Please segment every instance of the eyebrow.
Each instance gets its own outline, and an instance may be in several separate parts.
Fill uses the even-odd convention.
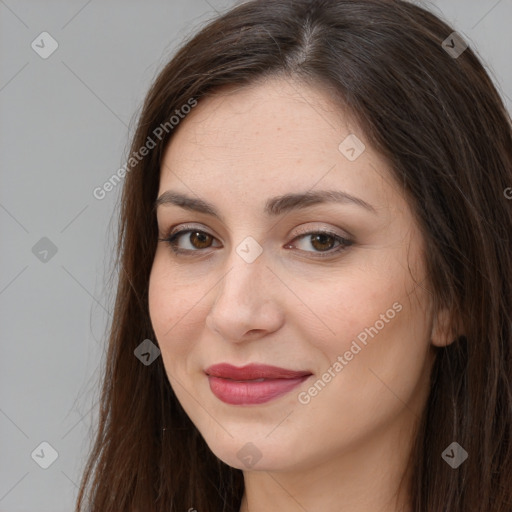
[[[310,191],[302,193],[292,193],[270,198],[265,202],[264,213],[269,216],[276,216],[290,211],[303,209],[317,204],[330,203],[355,204],[375,214],[378,213],[373,206],[362,199],[354,196],[343,191],[335,190],[321,190],[319,191]],[[175,205],[190,210],[213,216],[224,222],[223,218],[214,205],[201,199],[188,196],[174,191],[169,190],[162,193],[156,200],[154,204],[154,208],[165,205]]]

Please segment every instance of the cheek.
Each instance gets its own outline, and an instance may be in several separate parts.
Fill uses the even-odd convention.
[[[172,277],[163,272],[164,268],[157,253],[152,267],[149,280],[148,299],[149,313],[154,332],[159,339],[165,331],[166,327],[169,328],[173,319],[176,315],[176,308],[177,304],[175,301],[176,293],[171,293],[172,285],[168,280]]]
[[[329,355],[329,366],[336,377],[331,380],[329,396],[325,394],[325,400],[331,399],[340,406],[339,412],[351,410],[367,418],[369,423],[379,416],[386,417],[391,411],[400,409],[404,403],[415,403],[415,395],[424,383],[423,379],[427,373],[429,341],[429,326],[425,311],[415,295],[409,296],[392,285],[386,290],[380,289],[378,294],[361,295],[350,303],[350,307],[345,308],[346,318],[339,317],[337,325],[338,341],[325,348]]]
[[[152,269],[149,280],[148,301],[150,318],[153,329],[158,340],[164,362],[167,366],[168,361],[176,361],[176,357],[189,351],[191,347],[190,337],[182,334],[188,329],[192,328],[191,322],[194,318],[194,307],[198,301],[193,294],[193,288],[185,285],[180,281],[178,273],[171,270],[163,257],[157,253]],[[185,340],[190,340],[186,344]],[[169,357],[170,353],[174,357]]]
[[[383,377],[391,382],[398,379],[397,383],[400,387],[408,381],[412,386],[414,379],[420,378],[429,344],[429,326],[425,304],[427,297],[422,289],[417,287],[412,279],[400,271],[401,267],[389,270],[384,280],[382,271],[355,273],[348,279],[340,280],[343,284],[342,289],[333,287],[326,293],[308,291],[307,297],[316,318],[303,316],[299,328],[306,334],[310,344],[323,354],[320,365],[316,369],[321,375],[331,367],[331,373],[351,375],[343,384],[357,389],[363,383],[367,384],[372,368],[376,373],[379,368]],[[374,374],[373,380],[379,381]]]
[[[309,332],[312,338],[310,343],[320,345],[323,352],[327,353],[331,356],[341,354],[350,349],[352,342],[356,340],[363,347],[370,340],[384,332],[390,331],[392,326],[398,322],[406,308],[403,302],[404,294],[393,278],[384,283],[380,274],[377,280],[372,278],[371,274],[355,273],[350,277],[331,281],[340,285],[321,288],[314,292],[310,289],[302,291],[301,295],[307,297],[307,303],[314,315],[302,316],[302,328],[305,333]]]
[[[316,440],[323,446],[326,438],[336,445],[336,439],[355,440],[394,420],[404,409],[413,411],[420,415],[427,387],[428,365],[428,324],[423,310],[414,298],[409,299],[408,295],[393,283],[384,289],[381,281],[378,293],[369,291],[352,296],[345,293],[332,294],[330,304],[332,321],[330,327],[336,332],[335,336],[317,338],[312,342],[323,355],[321,365],[317,368],[316,379],[298,397],[305,434]],[[318,435],[318,424],[326,425],[322,435]]]

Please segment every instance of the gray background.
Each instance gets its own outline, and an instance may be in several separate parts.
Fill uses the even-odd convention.
[[[2,237],[0,287],[1,354],[0,359],[0,512],[56,512],[72,510],[96,412],[99,372],[104,355],[106,326],[110,318],[115,290],[107,286],[116,226],[115,210],[121,184],[100,201],[91,194],[125,163],[133,124],[149,84],[185,36],[195,31],[207,20],[235,3],[228,0],[105,1],[93,0],[52,1],[0,0],[0,153],[1,157],[0,222]],[[420,3],[448,20],[484,61],[510,111],[512,107],[512,69],[510,64],[512,0],[442,0]],[[30,45],[44,31],[49,32],[60,46],[51,56],[43,60]],[[59,453],[55,461],[45,470],[35,462],[51,461],[50,449],[38,446],[45,440]],[[48,244],[42,237],[49,239],[58,252],[45,254]]]

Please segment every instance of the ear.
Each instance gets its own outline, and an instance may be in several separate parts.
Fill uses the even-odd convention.
[[[431,341],[434,346],[441,347],[445,347],[451,344],[456,338],[458,336],[453,333],[453,322],[451,313],[447,308],[443,308],[433,317],[433,325],[431,333]]]

